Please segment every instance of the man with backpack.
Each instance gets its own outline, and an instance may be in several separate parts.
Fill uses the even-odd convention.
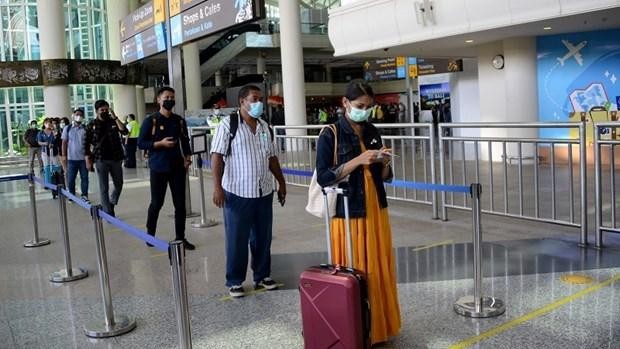
[[[65,154],[64,163],[63,167],[67,168],[67,186],[70,193],[75,195],[76,178],[78,173],[80,174],[81,198],[88,202],[89,175],[86,163],[86,156],[90,156],[90,148],[85,146],[86,134],[86,128],[83,124],[84,116],[84,110],[79,108],[74,110],[72,116],[73,122],[63,128],[61,137],[62,141],[62,154]]]
[[[138,139],[138,148],[148,150],[149,158],[151,202],[149,206],[146,225],[147,231],[150,235],[155,235],[159,213],[164,203],[167,186],[170,186],[175,211],[174,215],[176,240],[183,241],[185,249],[193,251],[196,247],[185,239],[185,231],[186,210],[185,201],[185,190],[187,169],[191,164],[191,152],[187,127],[184,118],[172,112],[175,102],[175,91],[170,87],[162,87],[157,94],[157,101],[160,110],[148,116],[142,123]],[[153,246],[147,242],[147,246]]]
[[[31,173],[34,173],[34,164],[35,156],[38,160],[39,167],[41,174],[43,171],[43,164],[41,154],[41,148],[37,140],[39,131],[38,125],[36,120],[31,120],[29,129],[25,131],[24,137],[24,141],[28,146],[29,168]]]
[[[273,211],[274,176],[278,183],[277,193],[280,204],[284,205],[286,194],[286,183],[281,170],[273,140],[273,132],[266,122],[260,118],[263,113],[260,89],[252,84],[239,89],[239,113],[234,113],[220,123],[212,143],[211,154],[214,183],[213,201],[216,206],[224,209],[224,216],[226,243],[226,283],[231,297],[242,297],[245,293],[242,285],[245,279],[248,261],[248,243],[251,251],[254,285],[255,289],[261,288],[272,290],[279,286],[270,276],[271,270],[271,251]]]

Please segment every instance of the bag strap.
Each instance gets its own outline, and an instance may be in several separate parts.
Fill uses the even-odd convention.
[[[151,117],[152,126],[151,131],[151,136],[154,137],[156,132],[157,117],[153,114]]]
[[[232,142],[236,135],[238,129],[240,116],[237,112],[235,112],[230,115],[229,132],[229,140],[226,153],[226,157],[230,156],[231,150],[231,146]]]
[[[338,155],[337,151],[338,145],[338,135],[337,128],[335,124],[330,124],[323,128],[321,132],[325,132],[323,131],[328,128],[331,129],[331,130],[334,135],[334,142],[333,161],[333,165],[334,167],[338,165],[338,160],[337,155]]]

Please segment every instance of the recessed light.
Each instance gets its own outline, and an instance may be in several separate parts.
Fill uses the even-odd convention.
[[[464,41],[467,43],[472,43],[475,41],[471,39]]]
[[[544,28],[543,26],[543,30],[550,30],[553,28],[549,26],[545,26]]]

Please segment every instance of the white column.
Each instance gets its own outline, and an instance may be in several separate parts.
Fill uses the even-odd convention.
[[[222,80],[222,74],[220,70],[217,70],[215,73],[215,86],[217,87],[221,87],[223,85]]]
[[[66,52],[64,18],[64,0],[37,0],[37,13],[46,15],[38,17],[39,33],[39,40],[41,52],[41,60],[54,59],[67,59]],[[71,103],[69,95],[69,87],[66,85],[59,85],[55,86],[47,86],[43,87],[45,107],[45,116],[51,116],[62,117],[71,115]]]
[[[496,42],[480,46],[478,52],[478,62],[480,97],[480,107],[481,121],[492,122],[538,122],[537,76],[536,61],[536,43],[534,37],[509,39],[501,42]],[[520,138],[536,137],[538,132],[534,129],[484,129],[480,132],[482,137],[489,136]],[[492,58],[499,54],[503,55],[505,64],[503,69],[495,69],[492,65]],[[495,143],[493,150],[493,161],[502,161],[502,147],[500,143]],[[517,145],[509,145],[507,151],[507,157],[517,157]],[[523,156],[533,156],[533,148],[523,147]],[[489,158],[486,149],[480,149],[484,159]]]
[[[120,34],[119,21],[129,14],[129,0],[107,0],[108,35],[109,51],[109,60],[120,60],[121,56],[120,47]],[[137,114],[136,95],[136,90],[134,85],[124,85],[116,84],[112,86],[113,108],[118,117],[122,118],[129,114]]]
[[[265,57],[266,55],[264,52],[260,51],[259,51],[257,56],[256,67],[256,74],[260,74],[261,75],[265,73],[266,71],[266,61]]]
[[[202,87],[199,51],[197,43],[191,43],[183,46],[183,55],[184,73],[185,87],[187,102],[187,110],[198,110],[202,109]]]
[[[280,31],[281,49],[282,69],[283,91],[285,114],[285,125],[306,125],[306,114],[305,91],[303,52],[301,42],[300,5],[300,0],[279,1],[280,19]]]
[[[136,120],[140,123],[143,121],[146,116],[146,110],[145,105],[146,107],[145,99],[144,86],[135,86],[136,92],[136,103],[137,107]]]

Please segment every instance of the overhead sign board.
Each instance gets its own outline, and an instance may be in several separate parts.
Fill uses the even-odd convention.
[[[406,78],[407,69],[406,68],[406,60],[409,59],[409,74],[411,78],[417,76],[417,72],[416,67],[412,69],[411,63],[415,67],[415,57],[397,56],[399,57],[390,57],[372,60],[369,60],[364,63],[365,79],[370,81],[385,80],[393,80]]]
[[[417,65],[418,75],[427,75],[444,73],[457,72],[463,71],[463,63],[462,59],[454,59],[432,58],[418,58]]]
[[[150,28],[155,24],[164,22],[165,18],[164,8],[165,10],[165,0],[153,0],[142,6],[125,17],[120,23],[120,40],[122,42]]]
[[[184,11],[201,3],[207,1],[205,0],[170,0],[169,3],[170,17],[174,16]]]
[[[159,23],[127,40],[126,40],[121,43],[121,64],[123,65],[137,61],[164,51],[166,50],[166,40],[164,23]]]
[[[181,0],[181,13],[170,18],[172,46],[183,44],[204,37],[239,24],[256,20],[262,17],[264,6],[264,0],[255,0],[233,1],[228,0],[188,1]],[[183,3],[188,9],[183,12]]]

